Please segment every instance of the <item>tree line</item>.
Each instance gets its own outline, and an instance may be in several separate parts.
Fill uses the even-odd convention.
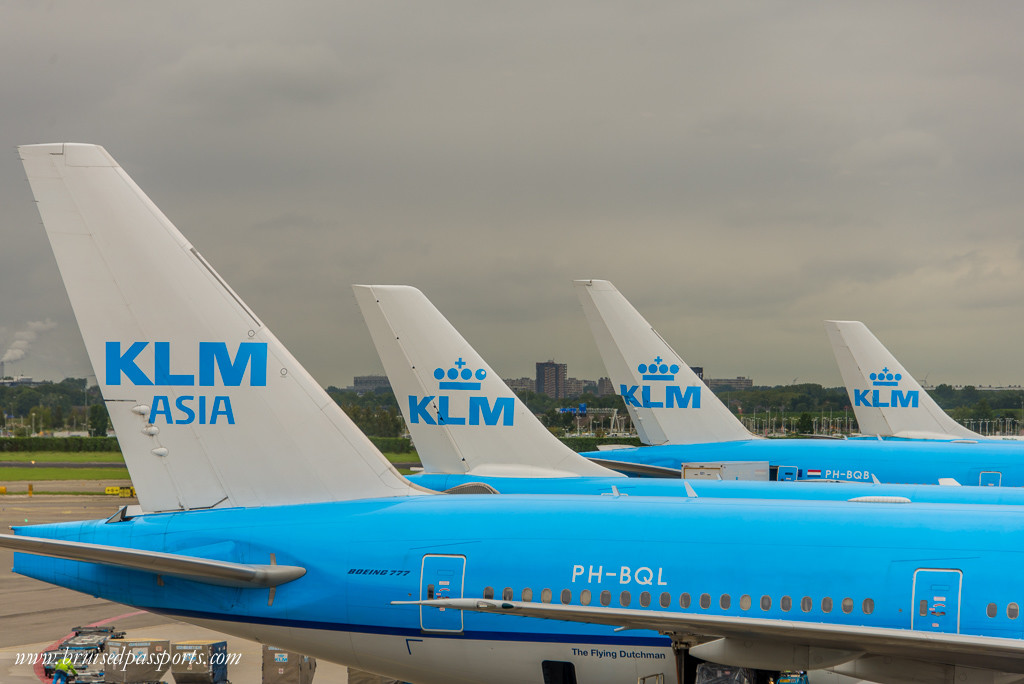
[[[108,417],[97,386],[87,386],[86,378],[68,378],[59,382],[46,382],[30,385],[0,385],[0,428],[17,435],[56,430],[87,430],[94,435],[106,435]],[[755,430],[773,424],[772,415],[779,421],[788,421],[787,429],[805,433],[819,430],[815,416],[846,414],[851,430],[857,430],[846,388],[805,383],[743,390],[721,389],[715,393],[734,414]],[[980,390],[973,386],[957,388],[942,383],[928,393],[955,419],[975,428],[984,421],[1024,422],[1024,389],[998,390]],[[396,398],[390,389],[360,394],[330,385],[326,391],[365,434],[377,437],[399,437],[406,431]],[[520,398],[542,423],[557,433],[575,429],[579,423],[577,416],[559,411],[585,404],[589,408],[613,408],[626,415],[624,400],[616,395],[599,397],[589,393],[569,399],[556,399],[531,391],[519,393]]]

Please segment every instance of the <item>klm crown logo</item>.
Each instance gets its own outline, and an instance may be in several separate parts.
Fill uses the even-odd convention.
[[[458,390],[477,390],[481,389],[481,383],[487,376],[486,370],[482,368],[475,371],[465,367],[467,363],[460,357],[447,372],[441,367],[434,369],[434,377],[439,381],[439,389]]]
[[[872,372],[869,377],[872,382],[872,386],[898,386],[899,382],[903,377],[900,373],[891,373],[888,368],[884,367],[879,373]]]
[[[675,374],[679,371],[679,367],[676,363],[670,365],[663,363],[663,359],[658,355],[651,364],[640,363],[637,368],[643,380],[656,381],[671,381],[675,379]]]
[[[620,394],[628,406],[643,408],[700,408],[700,386],[688,386],[684,388],[674,384],[654,384],[630,385],[620,384]],[[658,355],[649,363],[640,363],[635,367],[643,381],[658,383],[672,383],[680,369],[678,364],[666,362]],[[638,389],[640,394],[637,398]]]
[[[480,391],[487,376],[487,369],[481,368],[474,371],[460,356],[447,370],[441,367],[434,368],[433,376],[438,382],[439,394],[421,397],[414,395],[408,395],[409,423],[445,426],[498,426],[512,426],[514,419],[514,397],[494,397],[493,405],[487,396],[459,394],[444,395],[443,391],[462,392]],[[460,415],[460,407],[468,411]],[[468,407],[464,403],[468,399]]]
[[[877,408],[917,408],[919,404],[919,392],[915,390],[904,391],[897,389],[891,389],[885,397],[885,390],[873,389],[854,389],[854,406],[861,406]],[[901,373],[892,373],[888,367],[884,367],[878,372],[873,372],[868,375],[873,387],[885,387],[896,388],[903,378]]]

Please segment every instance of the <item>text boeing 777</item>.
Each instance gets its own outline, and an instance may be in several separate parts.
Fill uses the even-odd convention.
[[[258,319],[99,146],[56,144],[20,148],[30,181],[140,498],[140,511],[125,510],[106,520],[18,528],[0,542],[16,550],[15,571],[69,588],[414,682],[623,682],[649,675],[675,676],[675,652],[766,669],[823,667],[880,681],[926,671],[939,680],[1001,683],[1024,678],[1024,644],[1018,605],[1023,598],[1015,573],[1024,558],[1024,525],[1011,507],[728,501],[647,497],[523,497],[430,495],[399,476]],[[745,563],[751,548],[771,549],[785,563]],[[514,614],[555,620],[514,620]]]

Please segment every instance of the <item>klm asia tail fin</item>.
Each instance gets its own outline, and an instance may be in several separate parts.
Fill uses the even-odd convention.
[[[97,378],[144,512],[215,507],[276,505],[420,493],[397,472],[265,326],[101,146],[58,143],[18,148]]]
[[[945,413],[863,323],[856,321],[826,321],[825,326],[855,413],[860,431],[864,434],[911,439],[974,439],[982,436],[960,425]]]
[[[618,476],[613,472],[595,464],[565,446],[547,430],[449,322],[418,289],[406,286],[353,286],[357,300],[417,448],[426,472],[525,477]]]
[[[754,438],[641,315],[608,280],[576,280],[574,284],[611,381],[624,400],[642,441],[647,444],[688,444],[748,440]]]

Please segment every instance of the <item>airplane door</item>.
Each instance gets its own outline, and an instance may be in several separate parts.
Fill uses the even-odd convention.
[[[797,481],[798,477],[798,468],[795,466],[782,466],[780,465],[777,470],[777,475],[776,477],[777,481]]]
[[[917,569],[914,575],[914,584],[912,600],[912,618],[911,629],[921,631],[959,633],[959,616],[962,580],[962,571],[947,569]]]
[[[981,471],[979,479],[979,486],[993,486],[997,487],[1001,486],[1001,472],[995,471]]]
[[[424,555],[422,562],[421,571],[420,600],[463,598],[464,574],[466,560],[464,556],[444,555]],[[463,628],[463,612],[459,610],[420,606],[421,629],[425,631],[452,632],[461,632]]]

